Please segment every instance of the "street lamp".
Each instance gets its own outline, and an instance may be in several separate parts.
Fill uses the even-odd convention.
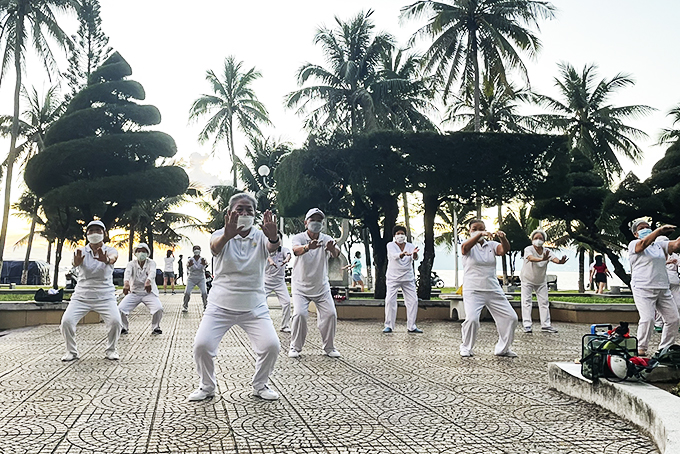
[[[268,184],[267,179],[271,172],[271,169],[266,165],[262,165],[257,169],[257,173],[262,177],[262,183],[266,189],[261,192],[265,193],[265,194],[274,189]],[[279,216],[280,230],[283,234],[284,228],[284,222],[283,217]]]

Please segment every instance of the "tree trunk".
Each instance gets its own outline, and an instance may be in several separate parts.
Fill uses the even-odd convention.
[[[412,242],[412,235],[410,227],[410,220],[409,207],[407,197],[407,193],[402,193],[402,197],[403,205],[405,220],[405,224],[407,236],[407,240],[408,242]]]
[[[53,288],[58,290],[58,284],[59,266],[61,261],[64,242],[65,240],[60,237],[57,241],[55,252],[55,260],[54,271]]]
[[[578,287],[580,293],[585,293],[584,279],[585,264],[584,266],[585,259],[585,248],[579,246],[578,250],[579,272]]]
[[[588,263],[589,267],[589,272],[590,274],[591,267],[594,261],[594,257],[595,253],[593,249],[589,250],[589,259]],[[589,288],[591,291],[595,290],[595,285],[594,281],[590,281],[589,284]]]
[[[232,164],[233,178],[233,187],[237,189],[237,176],[236,159],[234,142],[233,135],[233,119],[231,116],[228,120],[229,124],[229,145],[231,153]]]
[[[366,264],[367,278],[366,288],[370,290],[374,288],[373,281],[371,260],[370,247],[370,240],[369,233],[368,229],[362,229],[362,237],[365,249]]]
[[[19,12],[17,19],[15,33],[14,54],[16,79],[14,97],[14,107],[12,123],[9,154],[8,154],[5,178],[5,186],[4,203],[2,225],[0,231],[0,272],[3,267],[4,249],[6,240],[11,200],[11,191],[13,168],[14,162],[16,159],[16,142],[19,131],[20,99],[20,94],[22,77],[21,64],[21,54],[23,47],[21,39],[24,35],[22,6],[19,4]]]
[[[128,261],[132,261],[133,258],[134,248],[135,229],[134,225],[131,221],[129,225],[128,257]]]
[[[424,211],[424,250],[421,263],[419,267],[419,272],[420,280],[418,288],[418,299],[427,300],[431,299],[431,273],[435,257],[434,238],[434,226],[436,214],[440,202],[437,194],[431,194],[423,193]]]
[[[147,244],[149,248],[150,252],[149,258],[153,259],[154,251],[154,237],[153,230],[151,226],[149,226],[148,229],[148,242]]]
[[[51,262],[51,254],[53,241],[48,241],[47,256],[47,263],[50,264]]]
[[[471,42],[471,47],[474,77],[474,132],[481,132],[480,109],[480,74],[478,58],[477,34],[475,29],[470,30],[469,38]]]
[[[26,254],[24,262],[22,271],[21,284],[26,286],[28,278],[28,271],[30,259],[30,254],[32,247],[33,240],[37,221],[37,215],[35,212],[31,224],[30,231],[28,241]]]
[[[387,255],[386,246],[392,237],[392,230],[396,222],[398,214],[398,209],[397,198],[389,195],[374,195],[372,198],[374,202],[383,209],[384,219],[382,234],[378,221],[378,212],[371,212],[364,217],[364,222],[371,235],[371,242],[373,249],[373,258],[375,273],[374,299],[384,299],[386,295],[386,281]]]

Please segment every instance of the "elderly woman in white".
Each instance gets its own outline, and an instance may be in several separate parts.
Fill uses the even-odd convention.
[[[215,366],[214,362],[220,341],[232,326],[238,325],[246,332],[256,356],[255,372],[252,382],[254,396],[269,400],[276,400],[280,395],[268,387],[269,377],[274,368],[280,349],[280,343],[268,310],[264,284],[264,273],[269,255],[278,249],[280,242],[274,217],[270,211],[264,212],[262,230],[254,227],[254,217],[257,203],[254,197],[244,192],[231,197],[224,227],[213,234],[210,241],[210,248],[214,258],[214,278],[206,309],[195,337],[194,346],[194,357],[199,378],[199,388],[189,396],[189,401],[199,401],[214,396],[216,387]]]
[[[121,314],[122,326],[121,334],[127,334],[129,327],[128,315],[140,304],[144,304],[148,309],[152,317],[151,326],[153,334],[162,334],[160,324],[163,314],[163,307],[158,296],[159,292],[155,281],[156,273],[156,262],[149,258],[150,249],[146,243],[139,243],[134,250],[135,258],[128,263],[124,274],[124,282],[123,293],[126,295],[120,303],[118,307]]]
[[[547,266],[549,262],[564,264],[568,260],[566,256],[559,258],[549,249],[543,246],[548,237],[543,230],[535,230],[531,235],[532,245],[525,248],[523,254],[524,263],[520,272],[523,328],[526,333],[532,333],[532,292],[536,293],[542,332],[557,333],[557,330],[551,324],[549,305],[547,279]]]
[[[113,272],[113,265],[118,257],[117,250],[105,244],[105,226],[102,221],[94,220],[89,223],[86,229],[87,245],[76,250],[72,263],[74,267],[78,269],[78,283],[61,320],[61,331],[65,339],[67,351],[61,361],[72,361],[78,358],[78,352],[76,342],[76,325],[90,310],[99,313],[105,322],[108,333],[105,357],[110,360],[118,360],[117,343],[121,328],[121,319],[116,302],[115,289],[112,278]]]
[[[462,343],[460,347],[460,355],[464,357],[472,356],[480,324],[479,320],[483,307],[487,307],[496,324],[499,337],[493,353],[498,356],[514,357],[518,355],[510,349],[514,339],[514,331],[518,321],[518,317],[501,288],[496,272],[496,256],[502,256],[510,250],[510,246],[504,232],[499,231],[494,234],[487,232],[483,220],[473,220],[469,223],[470,237],[461,246],[464,270],[463,296],[466,318],[461,327],[462,335]],[[500,242],[489,240],[492,235],[498,238]]]
[[[659,350],[675,344],[680,318],[678,308],[672,297],[668,275],[666,268],[667,255],[680,251],[680,238],[673,241],[656,241],[659,236],[668,234],[674,231],[676,227],[671,225],[665,225],[653,231],[646,220],[638,219],[631,224],[631,232],[635,235],[636,239],[630,242],[628,248],[631,270],[631,288],[636,306],[640,317],[637,333],[638,341],[638,353],[641,357],[646,355],[654,325],[655,310],[661,314],[664,323]]]

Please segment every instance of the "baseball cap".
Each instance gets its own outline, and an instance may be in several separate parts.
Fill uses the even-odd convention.
[[[99,226],[104,230],[106,230],[106,228],[103,222],[99,220],[94,220],[90,222],[89,222],[86,228],[86,230],[90,228],[92,226]]]
[[[630,228],[632,233],[635,234],[637,231],[638,226],[643,223],[650,223],[645,219],[637,219],[632,222]]]
[[[305,220],[309,219],[309,218],[315,214],[319,214],[324,218],[325,218],[325,214],[318,208],[312,208],[306,213]]]
[[[148,245],[145,243],[140,243],[136,245],[134,250],[140,249],[146,249],[147,253],[150,253],[150,249]]]

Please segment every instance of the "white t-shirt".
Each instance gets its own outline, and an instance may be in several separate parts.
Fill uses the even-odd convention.
[[[143,267],[140,266],[138,260],[133,260],[128,263],[124,275],[124,281],[129,281],[131,292],[138,294],[146,294],[145,285],[147,279],[151,281],[151,293],[158,296],[159,292],[155,281],[156,273],[156,262],[147,258],[144,263]]]
[[[167,256],[164,260],[165,264],[164,268],[164,272],[174,272],[174,264],[175,258],[172,256],[168,257]]]
[[[100,261],[95,258],[89,244],[84,247],[79,249],[83,252],[83,262],[77,267],[78,271],[78,281],[72,298],[80,300],[92,300],[115,299],[115,287],[112,279],[114,264],[106,264]],[[103,243],[102,250],[110,257],[118,255],[117,250]]]
[[[538,258],[542,258],[544,254],[539,254],[535,247],[532,245],[525,248],[523,255],[524,261],[523,266],[520,272],[520,276],[521,282],[533,285],[540,285],[547,282],[546,276],[548,263],[557,257],[552,251],[547,248],[543,248],[544,252],[549,252],[549,257],[548,261],[534,262],[527,260],[530,255]]]
[[[250,311],[263,304],[266,305],[266,297],[264,287],[264,272],[269,252],[267,248],[269,241],[261,231],[253,227],[245,238],[238,235],[227,242],[222,250],[214,256],[214,278],[211,290],[208,296],[208,303],[229,310],[244,312]],[[220,229],[211,236],[211,243],[216,238],[224,234],[224,229]]]
[[[637,239],[630,242],[628,248],[631,267],[631,287],[653,289],[668,289],[670,284],[666,267],[666,256],[668,249],[668,242],[662,241],[654,242],[640,253],[635,253],[635,245],[642,240]]]
[[[187,263],[187,272],[189,277],[194,278],[205,279],[205,270],[207,266],[207,260],[205,264],[203,262],[205,259],[201,257],[192,256]]]
[[[678,262],[674,263],[667,263],[666,266],[667,272],[669,279],[669,283],[672,285],[680,285],[680,277],[678,273]],[[669,254],[668,259],[672,259],[673,258],[680,261],[680,257],[677,253]]]
[[[495,241],[486,241],[482,244],[476,243],[467,254],[463,255],[464,279],[463,289],[470,291],[474,290],[481,291],[489,291],[502,290],[497,277],[496,270],[496,251],[500,243]]]
[[[265,271],[265,286],[269,286],[274,287],[279,285],[282,281],[285,282],[285,276],[286,268],[283,262],[291,253],[291,251],[285,247],[281,247],[281,251],[276,251],[269,256],[276,266],[272,265],[267,260],[267,265]]]
[[[413,268],[413,256],[405,256],[402,258],[399,257],[402,252],[414,253],[415,247],[412,243],[405,243],[404,250],[402,251],[397,243],[393,241],[386,244],[388,263],[386,275],[386,279],[392,281],[414,281],[415,279]]]
[[[295,258],[292,271],[291,289],[292,293],[312,297],[324,294],[330,290],[330,286],[328,278],[328,258],[331,254],[326,250],[325,245],[330,241],[334,241],[332,237],[326,234],[320,233],[318,238],[322,245],[316,249],[311,249],[307,252]],[[293,248],[309,244],[312,240],[307,231],[294,235],[291,239]]]

